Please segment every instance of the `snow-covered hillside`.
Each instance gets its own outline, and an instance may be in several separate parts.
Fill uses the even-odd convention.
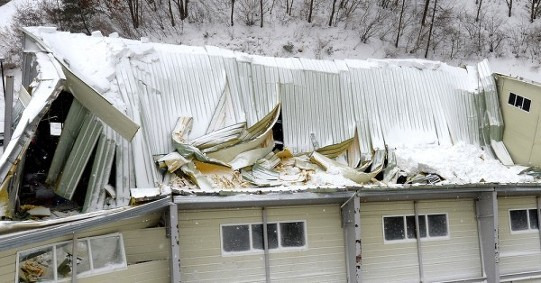
[[[53,24],[62,29],[87,33],[93,30],[100,30],[106,35],[114,31],[119,32],[121,36],[132,38],[146,37],[153,41],[200,46],[211,45],[254,54],[282,57],[300,57],[324,59],[345,59],[425,57],[446,62],[458,66],[477,62],[484,58],[488,58],[494,71],[526,78],[530,80],[541,81],[539,66],[541,61],[541,39],[536,36],[541,28],[541,19],[536,19],[530,24],[532,0],[514,0],[509,18],[508,0],[411,1],[389,0],[342,0],[338,1],[312,0],[247,0],[225,1],[221,0],[121,1],[87,1],[77,6],[70,0],[57,1],[45,0],[13,0],[0,8],[0,30],[28,24]],[[18,7],[26,11],[25,17],[17,17],[17,25],[9,25]],[[0,40],[0,49],[7,53],[6,40]],[[130,13],[130,5],[138,4],[136,13]],[[263,28],[261,24],[261,11],[263,11]],[[425,13],[425,25],[420,24]],[[427,13],[423,10],[428,2]],[[541,13],[541,8],[537,7],[537,13]]]

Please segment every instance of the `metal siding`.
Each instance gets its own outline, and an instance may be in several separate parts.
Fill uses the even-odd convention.
[[[76,99],[74,99],[69,110],[56,148],[53,157],[46,180],[47,184],[53,184],[55,183],[67,160],[70,152],[82,126],[84,118],[88,115],[88,110],[81,105]]]
[[[452,200],[418,201],[418,214],[443,213],[448,213],[450,239],[421,241],[423,262],[424,277],[427,282],[481,277],[482,273],[477,233],[477,226],[473,204],[473,200]],[[419,282],[419,273],[416,242],[384,243],[382,222],[384,216],[407,215],[414,215],[413,201],[398,201],[396,202],[385,202],[361,203],[361,232],[362,260],[361,269],[363,281],[370,282]]]
[[[64,167],[64,169],[60,176],[55,188],[55,193],[67,199],[71,199],[76,189],[87,163],[89,160],[102,129],[102,124],[92,114],[87,114],[83,122],[82,128],[79,133]]]
[[[235,256],[221,256],[220,224],[227,224],[262,223],[261,208],[246,208],[244,209],[186,210],[179,210],[179,217],[181,276],[184,282],[255,282],[265,282],[265,272],[263,255],[259,254]],[[338,205],[312,205],[306,206],[268,208],[268,221],[306,220],[308,250],[285,252],[270,252],[270,268],[272,282],[291,282],[291,280],[299,280],[309,282],[319,281],[332,282],[344,282],[346,277],[343,235],[340,225],[340,210]]]
[[[84,204],[82,211],[83,213],[100,210],[104,209],[106,194],[104,187],[108,184],[115,154],[115,145],[114,140],[109,139],[105,134],[101,134],[98,142],[91,173],[86,191],[86,194]]]
[[[499,236],[500,274],[506,274],[541,270],[541,249],[540,245],[539,232],[536,230],[520,233],[511,233],[509,215],[509,209],[536,209],[536,199],[534,195],[530,197],[498,197],[499,209]]]

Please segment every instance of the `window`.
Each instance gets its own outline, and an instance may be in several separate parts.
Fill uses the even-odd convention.
[[[72,274],[73,250],[73,241],[69,241],[19,252],[17,256],[17,274],[18,282],[68,282],[71,278]],[[123,269],[127,267],[122,236],[119,234],[111,234],[97,237],[78,239],[75,247],[77,270],[77,278],[91,275],[105,273],[120,269]]]
[[[521,209],[519,210],[510,210],[509,213],[510,219],[511,231],[515,232],[520,231],[527,231],[538,230],[538,215],[535,209]]]
[[[525,111],[528,112],[530,111],[531,101],[530,99],[517,95],[513,93],[510,93],[508,101],[508,104],[512,105]]]
[[[405,216],[387,216],[383,217],[384,241],[411,240],[417,239],[416,230],[415,216],[411,215]],[[418,215],[419,231],[420,237],[426,239],[447,237],[448,235],[447,214],[432,214],[428,215]]]
[[[263,224],[255,223],[257,224],[247,224],[221,225],[222,249],[225,254],[231,253],[254,252],[260,252],[264,250],[264,239]],[[267,232],[268,246],[269,250],[293,249],[304,248],[306,245],[306,226],[304,221],[296,221],[292,222],[267,223]]]

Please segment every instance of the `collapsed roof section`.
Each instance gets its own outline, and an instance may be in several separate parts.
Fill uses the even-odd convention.
[[[32,89],[32,104],[24,112],[48,111],[47,105],[63,90],[74,97],[62,123],[62,133],[54,143],[47,165],[28,173],[16,166],[16,157],[23,159],[26,150],[16,135],[0,161],[0,177],[9,176],[8,172],[20,170],[19,176],[29,173],[45,175],[39,182],[66,200],[78,199],[85,212],[126,205],[130,196],[139,199],[147,199],[173,189],[188,191],[250,190],[255,187],[271,187],[275,190],[291,190],[295,188],[356,186],[374,182],[379,185],[419,181],[419,175],[404,176],[394,149],[406,146],[449,146],[457,144],[471,144],[485,149],[486,158],[498,157],[503,164],[511,165],[512,161],[501,140],[503,125],[495,84],[486,61],[464,68],[452,67],[442,63],[423,60],[342,60],[328,61],[297,58],[277,58],[249,55],[212,47],[191,47],[151,43],[103,36],[98,32],[90,36],[58,32],[53,28],[24,28],[27,56],[48,57],[55,71],[38,71],[38,76],[56,74],[58,83],[43,94]],[[37,136],[35,129],[43,117],[33,115],[33,129],[20,122],[15,133],[27,130],[27,142]],[[423,181],[432,183],[442,179],[442,172],[424,172]],[[11,198],[19,189],[19,185],[5,181],[3,185]]]

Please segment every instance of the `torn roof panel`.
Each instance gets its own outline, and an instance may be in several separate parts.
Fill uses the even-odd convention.
[[[462,142],[483,146],[488,143],[481,139],[479,131],[486,106],[481,105],[485,94],[482,89],[491,87],[492,81],[480,89],[478,67],[456,68],[443,63],[424,60],[345,60],[331,61],[291,58],[276,58],[244,54],[214,47],[195,47],[148,43],[123,39],[102,37],[98,38],[48,31],[44,33],[39,29],[28,29],[42,40],[58,59],[65,60],[75,69],[82,80],[104,91],[104,96],[142,127],[128,147],[116,152],[129,160],[130,187],[156,187],[165,182],[153,160],[178,148],[171,140],[171,133],[179,117],[193,117],[193,127],[184,148],[209,151],[209,156],[228,156],[227,161],[217,160],[226,163],[245,151],[258,152],[257,148],[267,148],[276,141],[271,137],[272,124],[265,123],[264,135],[249,138],[245,135],[233,136],[218,147],[198,148],[188,142],[207,134],[212,134],[221,128],[245,122],[247,127],[256,125],[280,104],[282,108],[282,128],[285,147],[297,154],[348,142],[358,133],[358,140],[350,144],[359,147],[347,153],[363,156],[363,170],[370,167],[370,160],[374,154],[373,170],[384,164],[385,148],[416,145],[436,144],[448,146]],[[282,162],[272,169],[285,176],[283,180],[301,180],[309,167],[300,168],[292,157],[280,158]],[[222,176],[201,174],[197,170],[203,169],[193,166],[184,170],[204,184],[216,183],[217,188],[226,183]],[[342,163],[357,164],[359,159],[332,153]],[[79,66],[91,60],[103,62],[99,67]],[[191,159],[194,155],[202,158],[204,152],[189,152]],[[69,41],[70,51],[58,45]],[[84,43],[89,47],[81,50],[74,47]],[[266,157],[255,161],[250,158],[248,163],[264,162]],[[99,49],[92,53],[88,48]]]

